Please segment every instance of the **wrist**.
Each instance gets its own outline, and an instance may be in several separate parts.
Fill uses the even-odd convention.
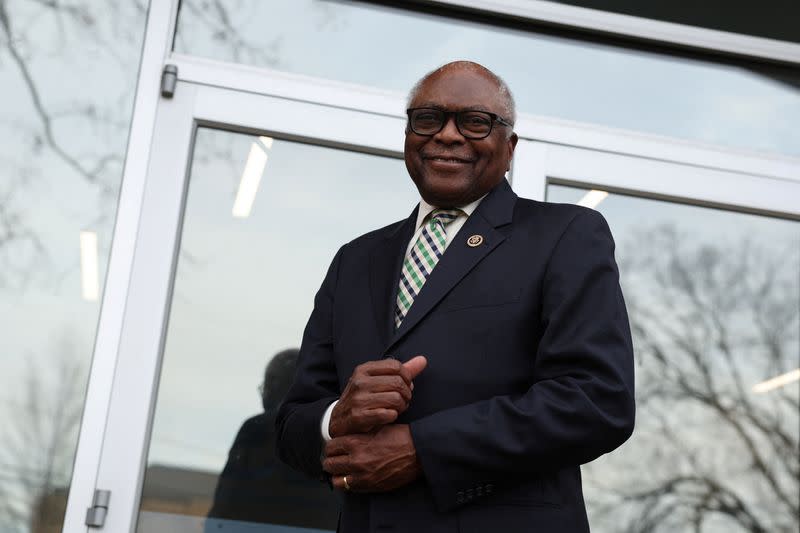
[[[323,442],[327,442],[331,440],[334,436],[331,430],[334,421],[333,416],[333,411],[338,403],[338,399],[329,405],[326,409],[323,415],[321,422],[321,433]]]

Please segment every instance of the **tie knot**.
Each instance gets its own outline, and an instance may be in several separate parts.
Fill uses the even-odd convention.
[[[461,215],[462,211],[459,209],[437,209],[432,212],[430,219],[431,223],[440,223],[444,226],[446,226],[452,222]]]

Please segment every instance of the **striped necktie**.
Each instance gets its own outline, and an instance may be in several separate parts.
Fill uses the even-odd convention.
[[[459,209],[435,209],[425,224],[417,240],[406,256],[402,267],[395,310],[395,326],[399,327],[428,277],[438,262],[445,250],[446,244],[446,226],[455,220],[463,212]]]

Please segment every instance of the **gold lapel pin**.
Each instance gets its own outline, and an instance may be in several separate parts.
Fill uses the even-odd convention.
[[[467,242],[468,246],[473,247],[477,247],[479,246],[483,243],[484,239],[481,235],[471,235],[467,240]]]

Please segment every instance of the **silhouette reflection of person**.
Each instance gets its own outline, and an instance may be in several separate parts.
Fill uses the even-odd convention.
[[[298,353],[298,349],[288,349],[277,353],[267,365],[263,383],[260,387],[264,412],[244,421],[230,450],[226,465],[219,477],[212,506],[205,527],[205,532],[272,531],[268,526],[263,529],[243,528],[230,520],[331,530],[336,528],[339,503],[335,494],[324,484],[306,477],[280,462],[275,455],[275,443],[274,424],[277,411],[293,380]]]

